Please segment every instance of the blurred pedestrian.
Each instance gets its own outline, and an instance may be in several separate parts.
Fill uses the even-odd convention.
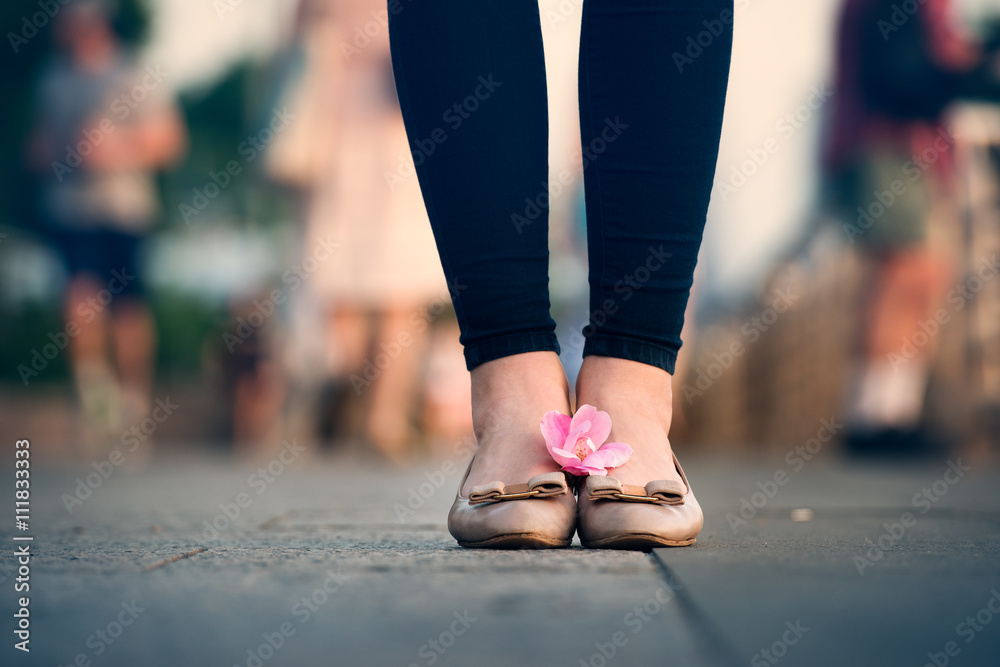
[[[954,149],[956,138],[945,123],[945,111],[955,99],[990,91],[993,63],[953,23],[950,0],[931,0],[910,6],[889,0],[846,0],[838,32],[835,113],[826,153],[826,163],[848,239],[863,256],[867,273],[862,319],[849,386],[847,447],[860,452],[921,451],[928,443],[920,427],[930,365],[937,339],[923,330],[941,307],[955,264],[955,251],[931,235],[934,212],[944,211],[952,227],[959,224],[954,208],[940,205],[955,196]]]
[[[273,176],[303,188],[306,196],[305,254],[322,245],[336,245],[331,258],[313,265],[305,282],[323,310],[329,354],[325,362],[327,411],[337,419],[329,427],[337,436],[351,435],[352,421],[359,422],[362,438],[391,460],[403,460],[415,442],[426,362],[435,313],[439,314],[448,301],[444,278],[434,258],[434,246],[393,88],[385,0],[305,0],[299,8],[298,31],[303,58],[299,76],[288,92],[289,108],[296,110],[297,120],[274,145],[270,164]]]
[[[40,205],[44,228],[69,272],[64,304],[73,376],[80,396],[89,438],[103,439],[144,418],[150,408],[156,340],[154,323],[144,298],[140,260],[141,243],[156,220],[158,204],[153,174],[177,160],[185,146],[185,129],[165,85],[166,73],[156,66],[141,67],[123,45],[113,27],[113,12],[106,3],[95,0],[76,0],[61,9],[54,25],[57,53],[40,78],[38,89],[39,124],[32,138],[30,160],[40,175],[42,195]]]

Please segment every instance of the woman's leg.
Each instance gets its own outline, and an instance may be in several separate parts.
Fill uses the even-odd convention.
[[[390,40],[395,83],[420,185],[459,322],[468,369],[504,356],[531,351],[559,351],[549,311],[548,280],[547,210],[540,210],[533,220],[524,217],[526,202],[544,192],[548,174],[547,145],[548,128],[545,65],[537,0],[389,0]]]
[[[558,348],[549,311],[548,280],[547,210],[526,210],[526,203],[545,191],[547,178],[547,102],[543,47],[537,0],[391,0],[389,4],[391,49],[395,82],[420,185],[457,315],[468,368],[472,371],[472,408],[478,451],[463,492],[485,482],[523,483],[535,474],[559,469],[545,449],[538,424],[546,410],[570,411],[567,381],[557,355]]]
[[[611,439],[630,443],[637,452],[616,474],[626,483],[638,484],[674,476],[667,436],[671,415],[671,378],[680,344],[680,335],[713,183],[730,62],[733,12],[733,0],[586,0],[584,4],[579,73],[582,141],[586,160],[585,177],[590,265],[591,319],[585,330],[584,363],[577,382],[578,400],[608,411],[614,424]],[[700,45],[700,54],[693,58],[688,51],[689,39]]]
[[[582,143],[588,163],[585,170],[592,319],[584,331],[586,339],[584,354],[619,357],[649,364],[673,373],[688,296],[702,236],[715,170],[729,68],[733,1],[727,0],[586,0],[583,7],[579,80]],[[708,24],[721,31],[696,59],[687,58],[688,39],[711,33]]]

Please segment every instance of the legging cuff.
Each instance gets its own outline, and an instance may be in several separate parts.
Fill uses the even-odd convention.
[[[583,357],[594,355],[625,359],[642,363],[663,369],[670,374],[674,374],[677,355],[677,350],[642,340],[617,336],[595,335],[587,338],[584,346]]]
[[[466,345],[464,351],[468,371],[484,363],[504,357],[527,352],[546,351],[560,352],[560,347],[554,333],[540,333],[531,333],[510,334],[485,340],[472,344]]]

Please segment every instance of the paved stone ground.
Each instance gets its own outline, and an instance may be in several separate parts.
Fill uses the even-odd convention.
[[[702,460],[681,454],[707,515],[707,526],[694,547],[644,553],[583,550],[497,552],[459,549],[443,525],[463,462],[424,461],[405,471],[381,468],[349,457],[299,457],[268,482],[252,476],[259,465],[203,456],[162,459],[141,470],[118,469],[70,514],[60,496],[72,493],[85,469],[36,468],[33,475],[32,650],[29,656],[12,649],[11,612],[15,604],[13,547],[5,547],[0,560],[4,625],[3,665],[252,666],[291,665],[593,665],[997,665],[1000,657],[1000,471],[973,468],[956,477],[944,460],[917,464],[856,464],[830,458],[808,462],[799,472],[783,461],[748,464]],[[792,509],[812,509],[811,521],[792,521]],[[780,469],[786,483],[769,485]]]

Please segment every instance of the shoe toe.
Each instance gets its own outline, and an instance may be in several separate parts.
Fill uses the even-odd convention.
[[[584,546],[602,548],[650,548],[658,546],[679,546],[691,544],[703,526],[703,513],[692,493],[685,495],[684,504],[673,505],[606,500],[592,501],[585,497],[580,498],[579,507],[578,531]]]
[[[449,531],[461,545],[500,548],[539,548],[569,545],[575,530],[576,504],[573,494],[567,494],[541,499],[528,499],[470,505],[468,499],[458,497],[449,513],[448,522]]]

